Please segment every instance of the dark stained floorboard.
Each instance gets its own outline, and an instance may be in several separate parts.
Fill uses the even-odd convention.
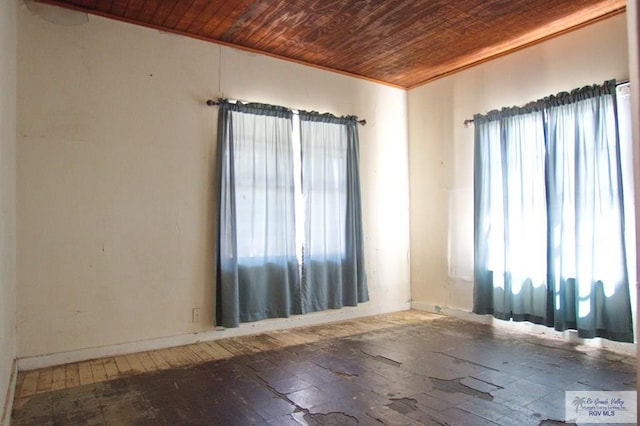
[[[112,424],[117,425],[381,425],[564,425],[564,392],[572,390],[636,390],[635,359],[602,350],[578,351],[574,345],[554,340],[496,330],[490,327],[446,317],[426,321],[396,325],[359,334],[237,356],[190,365],[123,377],[97,383],[37,393],[23,399],[13,408],[12,425]],[[256,338],[256,342],[270,342],[265,338]]]

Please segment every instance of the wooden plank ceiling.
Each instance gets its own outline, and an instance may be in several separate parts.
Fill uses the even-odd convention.
[[[235,47],[404,88],[411,88],[515,50],[625,11],[625,0],[274,0],[42,0],[48,3]]]

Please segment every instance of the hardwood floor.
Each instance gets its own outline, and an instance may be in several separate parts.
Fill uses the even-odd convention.
[[[566,391],[628,391],[637,389],[636,358],[539,336],[510,332],[449,317],[411,311],[348,321],[206,342],[179,347],[82,362],[38,370],[20,372],[12,416],[12,425],[259,425],[444,425],[479,426],[486,425],[543,426],[565,424]]]
[[[17,380],[16,395],[16,402],[19,407],[23,399],[40,393],[77,387],[155,371],[182,367],[208,361],[226,359],[234,356],[251,354],[262,351],[279,349],[291,346],[350,336],[366,332],[435,319],[438,315],[413,310],[390,314],[374,316],[353,320],[332,323],[328,325],[310,326],[239,337],[235,337],[164,349],[116,356],[46,368],[19,372]]]

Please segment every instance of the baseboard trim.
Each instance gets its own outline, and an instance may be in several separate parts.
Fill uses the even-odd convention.
[[[599,338],[589,339],[585,339],[579,338],[576,331],[570,330],[561,332],[545,326],[526,322],[517,322],[500,320],[495,318],[490,315],[480,315],[457,308],[453,308],[420,302],[411,302],[411,309],[440,314],[478,323],[489,325],[498,329],[502,329],[507,331],[532,334],[537,336],[561,340],[577,345],[591,348],[608,350],[629,356],[637,357],[637,344],[617,342]]]
[[[369,316],[409,310],[412,306],[409,302],[394,305],[369,307],[364,304],[354,308],[348,307],[336,310],[325,311],[279,319],[271,319],[250,323],[242,323],[239,328],[228,329],[218,328],[204,331],[116,344],[27,357],[22,357],[17,360],[18,370],[22,371],[48,367],[70,363],[127,354],[161,349],[232,337],[236,337],[265,332],[288,329],[296,327],[318,325]]]
[[[3,406],[3,411],[0,417],[0,426],[9,426],[11,418],[13,403],[15,396],[17,380],[18,366],[17,360],[14,360],[12,364],[11,375],[8,386],[5,399]]]

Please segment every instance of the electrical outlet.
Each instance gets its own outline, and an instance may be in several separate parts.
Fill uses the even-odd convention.
[[[192,310],[192,322],[195,323],[199,323],[200,321],[200,308],[198,307],[194,307]]]

